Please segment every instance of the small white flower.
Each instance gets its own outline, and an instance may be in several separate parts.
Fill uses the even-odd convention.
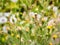
[[[29,12],[29,16],[34,17],[35,15],[35,13],[33,12]]]
[[[4,17],[0,17],[0,24],[6,23],[7,22],[7,18],[3,16]]]
[[[17,2],[19,0],[10,0],[13,2]]]
[[[54,12],[57,12],[58,11],[58,7],[54,6],[53,9]]]
[[[7,31],[6,26],[3,26],[3,32],[6,33],[7,33]]]
[[[54,6],[53,9],[53,10],[56,16],[58,13],[58,7]]]
[[[12,24],[17,22],[17,20],[15,16],[16,15],[13,15],[10,17],[10,21]]]
[[[56,20],[52,19],[48,22],[48,26],[56,24],[53,22]]]
[[[9,13],[4,13],[4,16],[8,17],[9,15],[10,17],[10,13],[8,12]]]

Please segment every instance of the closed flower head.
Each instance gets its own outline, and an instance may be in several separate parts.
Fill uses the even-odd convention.
[[[49,45],[53,45],[50,41]]]
[[[57,37],[57,35],[55,33],[53,36],[54,41]]]

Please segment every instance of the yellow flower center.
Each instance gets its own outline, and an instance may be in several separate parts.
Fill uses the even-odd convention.
[[[47,26],[48,29],[50,29],[54,26],[50,25],[52,26]]]

